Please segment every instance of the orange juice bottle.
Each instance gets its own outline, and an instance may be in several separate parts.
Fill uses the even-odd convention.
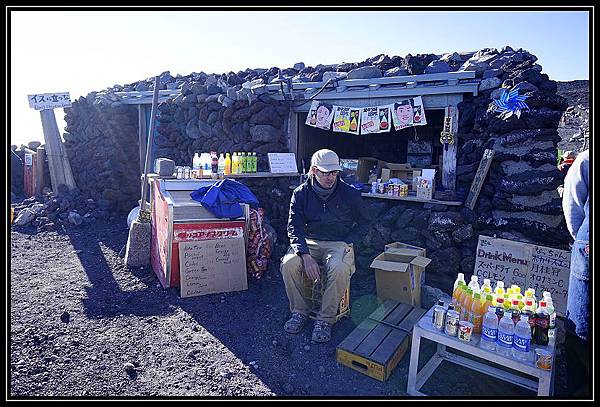
[[[467,321],[468,321],[468,318],[473,298],[473,290],[470,288],[468,288],[464,297],[461,309],[460,320]]]
[[[473,332],[477,333],[481,332],[483,317],[484,312],[485,314],[485,310],[483,307],[485,303],[481,301],[481,295],[479,292],[475,292],[473,301],[471,305],[470,318],[469,322],[473,323]]]
[[[460,309],[459,300],[462,289],[462,282],[458,282],[455,287],[453,291],[451,303],[454,305],[454,309],[458,312],[460,313]]]

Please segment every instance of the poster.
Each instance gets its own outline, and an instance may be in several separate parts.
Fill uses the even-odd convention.
[[[423,106],[422,97],[419,96],[414,98],[402,100],[393,104],[392,109],[392,116],[395,130],[400,130],[408,127],[427,124],[425,115],[425,111]]]
[[[379,128],[379,132],[389,132],[391,128],[391,121],[390,117],[392,105],[387,105],[385,106],[378,106]]]
[[[333,119],[333,105],[326,103],[317,101],[313,101],[309,110],[305,124],[314,127],[320,128],[325,130],[329,130]]]
[[[359,110],[354,108],[341,106],[334,106],[333,131],[336,132],[344,132],[359,135],[359,123],[360,119],[359,114]]]

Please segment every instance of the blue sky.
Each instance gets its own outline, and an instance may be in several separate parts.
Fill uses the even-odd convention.
[[[27,94],[69,91],[72,100],[117,84],[121,85],[152,77],[168,70],[172,75],[187,75],[193,72],[220,73],[251,68],[290,67],[299,61],[309,65],[355,62],[380,54],[405,56],[409,54],[473,51],[488,47],[501,49],[505,45],[525,49],[538,57],[538,62],[550,78],[559,81],[589,79],[589,26],[588,13],[584,11],[476,11],[379,11],[375,9],[367,11],[204,11],[19,11],[10,13],[10,75],[11,144],[19,145],[34,140],[44,141],[39,113],[28,106]],[[64,133],[63,109],[55,109],[59,130]]]

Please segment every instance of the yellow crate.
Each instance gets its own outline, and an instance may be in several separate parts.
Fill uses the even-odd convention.
[[[322,283],[325,281],[326,275],[324,268],[320,266],[321,277],[317,282],[311,281],[304,273],[304,289],[307,300],[308,299],[311,306],[311,312],[308,316],[314,321],[322,303],[322,298],[326,285]],[[350,282],[349,282],[345,292],[339,304],[337,313],[334,322],[336,322],[343,317],[349,315],[350,311]]]

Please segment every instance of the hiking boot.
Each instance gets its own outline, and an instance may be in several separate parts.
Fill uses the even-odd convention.
[[[296,334],[300,332],[308,318],[309,317],[297,312],[293,312],[290,319],[284,324],[284,330],[289,333]]]

